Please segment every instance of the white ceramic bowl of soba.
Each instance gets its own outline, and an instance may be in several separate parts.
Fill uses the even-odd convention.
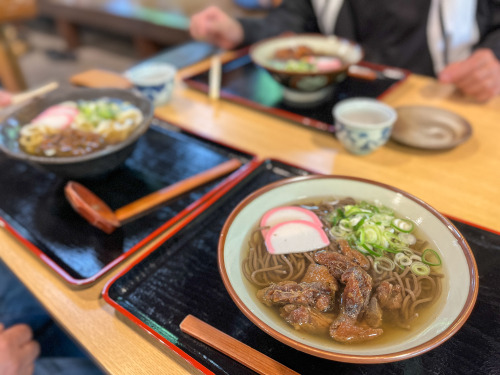
[[[478,278],[477,267],[472,253],[466,241],[453,224],[436,210],[421,200],[399,189],[383,184],[359,178],[340,176],[306,176],[282,180],[263,187],[247,197],[235,208],[226,221],[221,234],[218,251],[219,269],[224,283],[232,299],[243,313],[255,324],[267,333],[282,342],[298,350],[320,357],[337,361],[357,363],[382,363],[402,360],[422,354],[438,346],[454,335],[462,326],[470,315],[476,300],[478,291]],[[413,220],[417,227],[417,231],[426,237],[432,247],[441,255],[443,264],[442,271],[446,276],[442,285],[442,293],[426,322],[395,340],[384,340],[378,345],[374,339],[369,345],[347,344],[338,343],[332,340],[311,340],[309,336],[296,329],[269,313],[269,308],[257,300],[242,271],[244,252],[248,247],[249,236],[265,213],[272,208],[325,198],[338,198],[351,197],[358,201],[363,200],[373,203],[381,204],[394,210],[397,215]]]

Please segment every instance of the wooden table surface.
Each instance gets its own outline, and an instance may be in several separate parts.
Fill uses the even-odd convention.
[[[433,152],[411,149],[392,142],[370,155],[360,157],[348,154],[334,137],[225,101],[211,101],[206,95],[188,88],[179,80],[173,99],[168,105],[157,110],[157,116],[220,141],[228,143],[263,157],[272,157],[325,173],[357,176],[387,183],[416,195],[445,214],[500,233],[500,223],[497,212],[500,208],[500,149],[498,142],[500,131],[500,97],[481,105],[470,103],[452,93],[449,88],[437,85],[433,79],[411,75],[406,82],[383,99],[391,105],[422,104],[450,109],[468,119],[473,127],[473,135],[466,143],[452,150]],[[147,334],[116,313],[100,296],[105,283],[114,275],[136,259],[146,248],[140,251],[87,289],[76,289],[69,286],[19,242],[0,228],[0,256],[43,304],[53,316],[95,359],[109,374],[178,374],[197,373],[194,368]],[[209,63],[205,62],[179,72],[181,76],[202,68]]]

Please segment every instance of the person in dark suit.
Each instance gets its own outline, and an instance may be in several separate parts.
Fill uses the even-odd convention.
[[[500,93],[500,2],[496,0],[423,0],[418,2],[350,0],[285,0],[263,18],[247,18],[235,19],[213,5],[191,17],[190,31],[193,38],[211,43],[225,49],[231,49],[248,45],[262,39],[286,32],[332,34],[358,42],[364,49],[366,61],[408,69],[415,73],[437,77],[441,82],[453,84],[465,94],[479,101],[486,101]]]

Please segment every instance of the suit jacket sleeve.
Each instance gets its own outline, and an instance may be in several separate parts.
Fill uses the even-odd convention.
[[[487,48],[491,49],[500,61],[500,0],[486,0],[488,1],[478,2],[478,11],[477,18],[481,36],[479,43],[476,46],[476,48]]]

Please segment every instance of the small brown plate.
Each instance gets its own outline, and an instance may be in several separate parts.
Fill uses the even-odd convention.
[[[454,113],[440,108],[425,106],[403,106],[396,109],[398,116],[391,135],[392,139],[402,144],[418,148],[436,150],[452,148],[466,141],[472,135],[472,128],[468,121]]]

